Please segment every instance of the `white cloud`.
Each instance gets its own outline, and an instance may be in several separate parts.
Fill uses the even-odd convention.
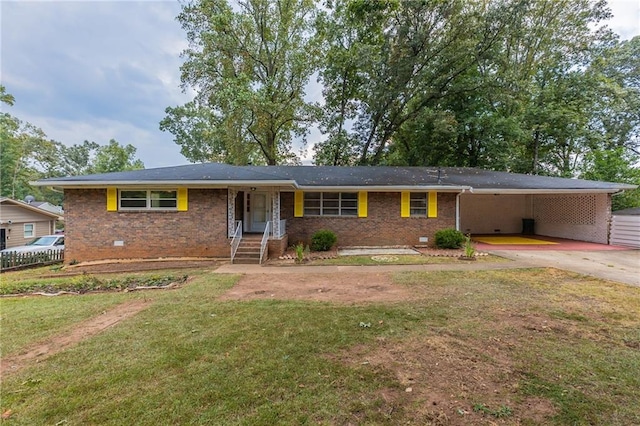
[[[621,40],[627,40],[639,35],[640,35],[640,1],[636,0],[611,0],[608,2],[613,14],[613,18],[608,22],[613,31],[620,35]]]
[[[67,144],[79,143],[86,139],[103,144],[113,138],[122,143],[130,143],[138,148],[138,155],[148,167],[186,162],[170,135],[158,130],[166,107],[184,103],[189,99],[180,90],[180,53],[186,46],[186,37],[175,18],[181,9],[178,1],[86,2],[2,2],[2,82],[16,99],[16,104],[8,112],[43,129],[49,137]]]

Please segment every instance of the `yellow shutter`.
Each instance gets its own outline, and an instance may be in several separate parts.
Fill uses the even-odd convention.
[[[303,217],[304,207],[304,195],[303,191],[295,191],[294,196],[294,217]]]
[[[358,217],[366,218],[368,213],[368,209],[367,192],[365,191],[360,191],[358,194]]]
[[[410,192],[406,191],[402,191],[404,192],[401,192],[401,217],[410,217]]]
[[[437,216],[437,192],[429,192],[428,195],[428,217],[431,218],[436,218]]]
[[[187,211],[188,209],[188,189],[186,188],[178,188],[177,191],[177,210],[180,211]]]
[[[107,190],[107,211],[117,211],[118,209],[118,199],[117,188],[113,187],[108,187]]]

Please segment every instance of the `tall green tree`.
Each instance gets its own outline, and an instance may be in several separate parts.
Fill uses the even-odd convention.
[[[90,168],[92,173],[105,173],[131,170],[144,169],[144,163],[135,157],[137,149],[132,144],[120,145],[116,140],[111,139],[108,144],[97,148],[93,163]]]
[[[93,158],[95,155],[95,151],[101,146],[95,142],[85,140],[82,144],[75,144],[71,146],[60,144],[58,148],[59,150],[59,159],[56,172],[61,176],[76,176],[90,174],[93,172]]]
[[[41,176],[41,170],[51,170],[51,164],[56,160],[56,143],[48,139],[43,131],[29,123],[24,122],[6,112],[1,112],[0,117],[0,195],[16,199],[22,199],[27,195],[39,196],[41,192],[29,186],[29,181],[37,179]],[[4,86],[0,86],[0,101],[7,106],[12,106],[15,101],[14,97],[7,93]]]
[[[0,196],[21,199],[28,195],[33,195],[38,199],[57,204],[62,203],[62,193],[49,188],[33,187],[28,182],[44,178],[121,171],[145,168],[143,162],[135,157],[136,149],[132,144],[122,145],[113,139],[106,145],[102,146],[95,142],[85,141],[81,144],[68,146],[48,138],[44,131],[29,123],[24,122],[3,111],[0,115]],[[14,97],[7,93],[4,86],[0,86],[0,102],[11,107],[15,101]]]
[[[327,139],[316,146],[316,164],[376,164],[455,165],[490,168],[520,172],[575,176],[598,133],[593,125],[598,97],[603,94],[598,75],[588,69],[613,38],[610,31],[599,25],[611,15],[604,1],[576,0],[532,0],[420,2],[345,0],[331,3],[319,22],[327,60],[319,74],[325,88],[326,110],[322,121]],[[612,95],[606,100],[619,99],[620,91]],[[620,52],[616,57],[631,57]],[[617,103],[628,114],[630,110]]]
[[[324,64],[320,76],[329,100],[326,114],[341,123],[353,119],[350,135],[356,142],[357,164],[381,164],[385,162],[385,156],[397,133],[405,123],[418,118],[426,108],[436,109],[445,97],[473,89],[454,84],[489,54],[522,6],[519,2],[450,1],[446,2],[419,2],[347,0],[333,3],[331,11],[333,19],[326,18],[322,23],[328,28],[327,57],[335,59]],[[327,144],[333,143],[335,138],[329,137]],[[322,144],[317,152],[323,152]],[[325,162],[317,156],[316,161]],[[340,34],[349,34],[348,38]]]
[[[194,101],[184,106],[166,109],[167,116],[161,123],[161,129],[171,131],[185,156],[192,161],[222,160],[237,164],[254,160],[271,165],[297,160],[291,149],[293,137],[304,137],[317,112],[313,105],[304,100],[305,87],[316,66],[318,57],[312,24],[317,9],[313,0],[254,0],[238,1],[235,10],[226,0],[196,0],[185,4],[178,18],[186,32],[190,47],[183,54],[186,60],[182,68],[182,85],[197,92]]]

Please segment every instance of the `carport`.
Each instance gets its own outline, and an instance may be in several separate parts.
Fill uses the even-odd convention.
[[[468,189],[463,190],[457,197],[457,228],[466,234],[524,234],[544,236],[605,244],[609,244],[609,225],[611,218],[611,197],[626,190],[633,190],[638,186],[627,184],[509,173],[484,170],[457,168],[448,168],[440,180],[449,185],[467,185]]]
[[[528,234],[607,244],[610,215],[610,192],[561,192],[551,193],[547,191],[535,190],[519,191],[515,189],[506,191],[497,189],[490,193],[485,190],[474,189],[474,191],[461,194],[459,198],[460,218],[460,230],[465,233],[478,234]]]

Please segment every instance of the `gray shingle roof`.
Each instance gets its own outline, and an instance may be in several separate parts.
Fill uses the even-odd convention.
[[[580,190],[614,192],[624,189],[634,189],[634,185],[530,175],[456,167],[451,168],[419,167],[371,167],[303,166],[238,166],[216,163],[206,163],[170,167],[48,179],[39,181],[35,184],[42,186],[91,186],[115,184],[122,185],[147,184],[151,183],[164,184],[216,184],[275,185],[279,184],[305,188],[316,187],[326,188],[357,187],[415,187],[470,188],[477,190],[543,190],[547,191],[560,190]]]

